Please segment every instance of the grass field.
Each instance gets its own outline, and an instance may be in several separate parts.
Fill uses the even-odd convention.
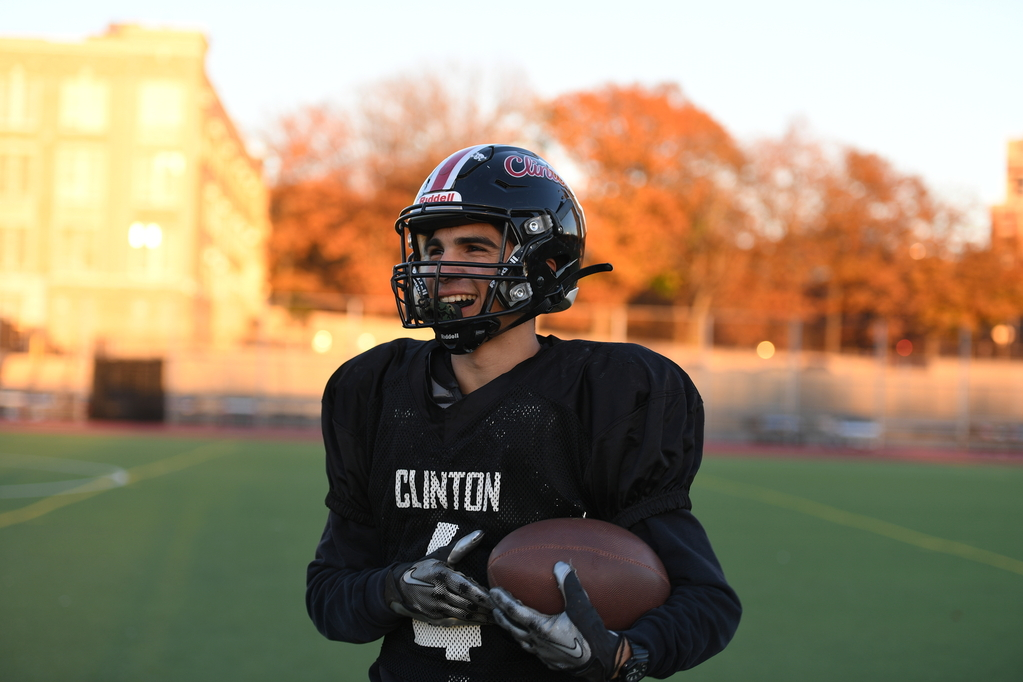
[[[322,455],[317,442],[145,435],[43,434],[0,430],[0,681],[101,681],[363,680],[377,647],[328,643],[316,633],[303,610],[304,573],[325,519]],[[1006,680],[1023,680],[1023,465],[913,463],[870,459],[716,455],[710,454],[693,489],[694,505],[746,610],[739,633],[726,652],[676,679],[710,680]],[[59,480],[84,479],[78,493],[54,495]],[[103,464],[107,468],[49,460],[40,457]],[[127,481],[127,485],[103,489],[102,483]],[[13,497],[20,490],[43,496]]]

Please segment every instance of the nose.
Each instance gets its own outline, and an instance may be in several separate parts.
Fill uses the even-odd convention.
[[[461,279],[461,277],[467,270],[465,266],[452,264],[442,264],[440,267],[439,279],[442,281],[448,281],[456,279]]]
[[[419,273],[427,286],[431,288],[443,284],[448,284],[456,280],[464,279],[463,275],[467,270],[465,266],[455,265],[437,261],[429,265],[424,265],[420,268]]]

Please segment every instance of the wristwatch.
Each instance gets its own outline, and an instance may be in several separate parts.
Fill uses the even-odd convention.
[[[648,651],[630,640],[630,644],[632,651],[631,656],[622,667],[619,674],[619,678],[625,682],[637,682],[646,676],[649,663],[649,655]]]

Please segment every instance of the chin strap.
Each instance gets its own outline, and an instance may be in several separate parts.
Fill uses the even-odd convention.
[[[576,282],[584,277],[603,272],[609,272],[613,270],[613,266],[609,263],[604,263],[600,264],[596,264],[582,268],[564,279],[561,283],[563,290],[569,291]]]
[[[563,296],[567,294],[578,280],[584,277],[602,272],[612,271],[613,267],[609,262],[585,267],[570,275],[560,282]],[[488,338],[496,336],[540,315],[550,312],[555,305],[549,298],[545,298],[537,307],[505,327],[488,336]]]

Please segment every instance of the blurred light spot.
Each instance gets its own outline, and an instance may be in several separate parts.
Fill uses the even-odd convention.
[[[742,231],[736,237],[736,244],[740,249],[745,250],[752,249],[755,244],[755,240],[754,235],[747,231]]]
[[[647,175],[641,169],[633,169],[628,172],[629,181],[635,186],[641,187],[647,183]]]
[[[128,236],[129,245],[133,248],[137,249],[142,248],[145,244],[145,225],[140,222],[135,222],[129,227]]]
[[[156,223],[143,224],[142,222],[135,222],[130,225],[128,232],[128,241],[131,248],[138,249],[144,248],[154,249],[158,248],[162,243],[162,228]]]
[[[376,337],[372,334],[367,332],[360,335],[357,340],[357,346],[360,351],[368,350],[376,345]]]
[[[762,341],[757,345],[756,351],[758,356],[763,359],[770,359],[775,353],[775,347],[773,343],[769,341]]]
[[[896,352],[901,356],[906,357],[910,355],[913,349],[913,345],[911,341],[907,339],[903,339],[898,341],[896,345]]]
[[[774,171],[774,181],[779,188],[787,188],[793,186],[794,178],[792,172],[787,169],[782,168]]]
[[[1016,335],[1016,329],[1012,326],[1004,324],[1000,324],[992,328],[991,335],[992,340],[997,344],[1001,346],[1009,345],[1015,341]]]
[[[926,257],[927,253],[926,247],[923,243],[917,242],[910,246],[909,251],[910,257],[915,260],[920,260]]]
[[[150,249],[157,249],[162,243],[162,229],[157,223],[149,223],[145,229],[145,246]]]
[[[333,340],[330,332],[326,330],[320,330],[313,336],[312,343],[312,347],[315,352],[320,353],[326,353],[331,349]]]

